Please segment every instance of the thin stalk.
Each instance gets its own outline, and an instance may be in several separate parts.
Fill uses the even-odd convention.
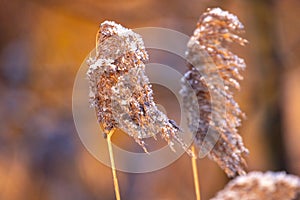
[[[109,152],[110,159],[111,163],[111,167],[113,176],[114,188],[115,192],[116,200],[120,200],[120,196],[119,187],[116,171],[114,159],[112,148],[112,145],[111,138],[115,130],[116,129],[112,129],[107,135],[107,140]]]
[[[100,33],[100,29],[99,29],[96,35],[95,45],[96,43],[95,47],[96,57],[98,57],[98,41]]]
[[[194,182],[196,196],[196,200],[201,200],[200,193],[200,187],[198,175],[197,164],[197,157],[191,157],[192,163],[193,174]],[[191,149],[192,150],[195,155],[196,155],[195,151],[195,147],[193,145]]]

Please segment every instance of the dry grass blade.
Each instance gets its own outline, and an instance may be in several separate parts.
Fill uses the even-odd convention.
[[[191,130],[195,135],[194,143],[198,148],[200,155],[204,151],[208,151],[208,157],[217,162],[220,167],[225,171],[228,176],[234,176],[238,174],[245,174],[245,169],[246,163],[243,156],[249,152],[244,146],[241,136],[238,134],[237,127],[241,125],[241,119],[244,115],[238,104],[234,99],[232,89],[240,89],[238,81],[244,78],[240,75],[240,71],[246,67],[244,60],[240,58],[226,48],[225,45],[229,43],[235,42],[243,46],[247,41],[236,34],[243,31],[243,26],[236,16],[218,8],[213,8],[202,14],[193,35],[188,42],[187,59],[191,64],[188,65],[189,69],[182,80],[183,86],[181,93],[185,107],[189,117],[189,126]],[[214,79],[213,74],[218,76],[222,80],[219,83]],[[208,140],[205,139],[209,128],[212,130]],[[219,97],[220,100],[211,100],[212,94]],[[199,105],[199,113],[196,109],[195,104]],[[227,111],[221,112],[224,107]],[[196,94],[197,100],[192,96]]]
[[[110,21],[105,21],[100,26],[99,32],[97,35],[96,56],[88,60],[89,69],[87,73],[90,85],[90,98],[91,106],[95,108],[98,121],[102,126],[106,134],[115,128],[121,129],[134,138],[137,143],[147,152],[143,138],[148,137],[155,137],[158,132],[164,140],[167,141],[170,147],[176,142],[180,143],[183,148],[187,150],[187,146],[182,140],[180,135],[181,131],[173,120],[169,120],[165,114],[159,111],[154,101],[150,82],[145,74],[145,63],[148,59],[148,55],[146,51],[141,37],[129,29],[125,28],[120,25]]]
[[[210,200],[237,200],[235,199],[244,200],[291,200],[298,196],[299,198],[300,188],[300,178],[296,176],[292,175],[288,175],[284,172],[268,172],[264,173],[260,172],[251,172],[244,176],[240,176],[229,182],[225,188],[221,191],[213,198]]]

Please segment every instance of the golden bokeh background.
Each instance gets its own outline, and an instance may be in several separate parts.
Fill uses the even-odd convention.
[[[114,200],[113,182],[110,169],[96,160],[83,146],[77,134],[72,117],[72,89],[77,70],[88,53],[94,48],[96,32],[100,23],[105,20],[113,20],[129,28],[145,27],[149,26],[170,28],[188,35],[192,34],[199,16],[209,7],[219,7],[237,15],[244,24],[246,29],[245,37],[251,42],[245,47],[233,46],[232,50],[245,59],[248,68],[243,74],[245,79],[241,84],[241,91],[236,94],[237,100],[247,115],[240,130],[250,154],[247,158],[249,171],[283,170],[300,176],[300,54],[300,11],[300,2],[296,0],[281,1],[277,0],[192,0],[188,1],[172,0],[130,0],[126,1],[116,0],[31,0],[27,1],[17,0],[1,0],[0,15],[1,38],[0,43],[0,199],[7,200],[29,199],[34,200],[64,200],[68,199],[79,200]],[[185,154],[173,164],[159,171],[142,174],[133,174],[118,172],[122,200],[178,200],[195,198],[190,159]],[[223,171],[214,163],[206,158],[198,161],[202,200],[208,200],[229,181]],[[161,105],[168,105],[169,96],[160,87],[155,87],[156,97]],[[136,145],[123,134],[114,141],[121,145],[127,144],[129,149]],[[176,118],[177,109],[166,109],[171,118]],[[154,56],[163,57],[154,52]]]

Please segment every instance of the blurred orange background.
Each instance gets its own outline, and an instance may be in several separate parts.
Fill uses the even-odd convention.
[[[244,36],[250,43],[245,47],[233,46],[232,50],[245,59],[247,66],[241,86],[241,90],[235,97],[248,117],[240,128],[245,144],[250,149],[250,154],[247,158],[249,171],[284,170],[290,173],[300,175],[300,117],[300,35],[300,2],[296,0],[279,1],[275,0],[230,1],[196,0],[185,1],[173,0],[132,0],[126,1],[114,0],[55,0],[43,1],[1,0],[0,15],[1,34],[0,43],[0,200],[37,199],[54,200],[67,199],[80,200],[85,199],[109,200],[114,199],[113,183],[110,168],[100,163],[84,148],[77,134],[72,117],[72,89],[76,73],[84,59],[95,46],[95,35],[101,22],[105,20],[113,20],[129,28],[134,28],[150,26],[170,28],[188,35],[192,34],[199,16],[209,7],[220,7],[238,16],[245,26],[246,32]],[[142,174],[134,174],[118,172],[122,199],[129,200],[148,199],[168,200],[195,199],[190,158],[185,154],[173,164],[159,171]],[[202,200],[209,199],[229,181],[223,171],[213,162],[206,158],[198,161]],[[163,89],[154,86],[155,98],[161,105],[165,105],[166,111],[170,117],[176,119],[177,110],[167,107],[169,97]],[[123,136],[115,141],[120,143],[127,138]],[[135,145],[132,141],[128,146]]]

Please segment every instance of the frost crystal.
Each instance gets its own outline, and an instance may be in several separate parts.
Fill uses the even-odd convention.
[[[208,152],[208,157],[216,162],[226,172],[228,176],[234,176],[237,174],[245,174],[245,169],[246,163],[243,156],[249,152],[244,146],[241,136],[238,133],[237,128],[241,123],[241,118],[245,116],[233,98],[232,89],[239,89],[239,84],[237,80],[244,78],[238,72],[246,67],[243,60],[224,47],[224,43],[236,42],[239,44],[244,45],[247,41],[235,34],[243,31],[243,26],[239,21],[237,17],[219,8],[215,8],[203,13],[198,22],[197,27],[188,43],[188,48],[186,55],[189,62],[189,68],[182,80],[182,85],[181,96],[182,94],[185,109],[188,114],[189,127],[195,135],[194,143],[198,148],[200,156]],[[195,105],[199,106],[198,111]]]
[[[292,175],[288,175],[284,172],[268,172],[264,173],[258,172],[251,172],[244,176],[240,176],[229,182],[225,188],[221,191],[213,198],[210,200],[237,200],[235,199],[244,200],[290,200],[295,199],[300,192],[300,181],[299,177]]]
[[[115,22],[105,21],[100,25],[100,29],[97,36],[96,57],[90,59],[88,63],[89,67],[87,74],[90,85],[90,100],[91,106],[95,108],[98,121],[103,128],[106,134],[115,127],[121,129],[134,138],[137,143],[143,147],[147,153],[143,139],[147,137],[155,137],[158,132],[165,141],[166,140],[171,147],[174,141],[178,142],[186,150],[188,147],[182,140],[180,136],[182,133],[178,126],[163,113],[159,111],[154,102],[152,93],[151,85],[145,73],[145,66],[144,62],[148,60],[148,55],[146,51],[142,40],[140,36],[132,31],[123,27]],[[188,153],[192,154],[190,150],[187,150]]]

